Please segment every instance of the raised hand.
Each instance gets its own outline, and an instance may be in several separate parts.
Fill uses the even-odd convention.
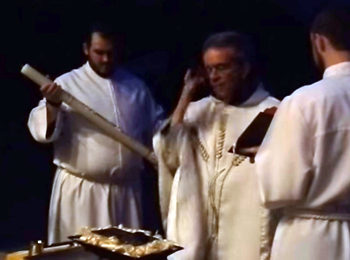
[[[205,83],[205,78],[202,76],[194,73],[192,70],[188,69],[186,72],[184,79],[184,86],[182,91],[181,98],[184,98],[188,100],[189,101],[193,101],[193,99],[196,95],[201,89]]]
[[[197,75],[189,69],[188,69],[185,75],[184,80],[184,85],[180,99],[174,112],[171,120],[171,124],[174,125],[178,124],[183,122],[184,116],[188,106],[189,105],[191,101],[193,101],[196,95],[204,84],[205,82],[205,78],[200,76],[197,73]]]

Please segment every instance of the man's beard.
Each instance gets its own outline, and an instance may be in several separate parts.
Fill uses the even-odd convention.
[[[97,64],[89,60],[89,63],[91,67],[95,72],[95,73],[104,78],[106,78],[110,77],[113,72],[113,64]]]

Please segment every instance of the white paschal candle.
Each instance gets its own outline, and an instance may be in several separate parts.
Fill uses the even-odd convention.
[[[36,70],[29,65],[27,63],[26,66],[25,64],[21,70],[22,75],[23,74],[40,86],[44,84],[51,83],[52,83],[52,81],[44,76]]]
[[[60,94],[60,99],[65,103],[76,110],[82,116],[98,127],[115,140],[119,142],[134,152],[141,155],[154,165],[156,169],[158,165],[157,159],[154,154],[154,153],[141,143],[135,140],[117,129],[116,126],[97,113],[67,92],[62,90]],[[25,64],[20,72],[40,86],[47,83],[52,83],[52,81],[44,76],[39,72],[30,66],[31,65]]]

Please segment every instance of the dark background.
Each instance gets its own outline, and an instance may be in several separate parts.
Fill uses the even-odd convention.
[[[84,61],[81,49],[82,37],[87,25],[95,20],[107,19],[120,32],[125,34],[127,49],[124,54],[128,67],[147,81],[158,102],[164,106],[167,112],[171,111],[176,103],[184,72],[190,61],[200,49],[204,39],[213,32],[232,29],[251,34],[255,37],[265,69],[265,84],[274,96],[282,98],[301,86],[314,81],[320,77],[314,70],[310,57],[308,39],[308,27],[315,13],[334,1],[318,0],[249,0],[242,1],[226,0],[129,0],[118,1],[88,0],[83,1],[63,0],[15,0],[3,2],[0,16],[0,83],[2,100],[1,104],[0,133],[0,250],[16,249],[28,244],[30,240],[46,238],[47,216],[53,173],[51,145],[38,144],[31,137],[26,125],[30,110],[39,102],[40,95],[35,86],[19,74],[21,66],[28,63],[54,78],[65,72],[80,66]]]

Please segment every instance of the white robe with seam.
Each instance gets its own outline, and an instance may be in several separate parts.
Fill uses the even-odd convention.
[[[54,142],[54,164],[58,166],[53,186],[49,217],[49,243],[59,242],[76,233],[84,226],[95,227],[123,224],[128,227],[137,228],[141,227],[142,214],[141,209],[141,187],[139,174],[143,169],[142,159],[140,157],[106,135],[67,105],[63,104],[59,110],[54,133],[46,139],[47,126],[46,117],[46,100],[42,99],[37,107],[33,109],[29,117],[28,126],[32,135],[38,142]],[[55,81],[65,90],[114,124],[125,133],[148,146],[152,143],[153,130],[157,128],[161,114],[161,109],[154,103],[153,99],[144,83],[133,75],[123,70],[117,70],[110,79],[102,78],[94,72],[88,62],[81,67],[63,75]]]
[[[222,260],[232,259],[239,260],[255,260],[260,259],[260,246],[266,250],[261,255],[261,259],[268,259],[268,229],[269,215],[260,205],[257,180],[255,174],[255,166],[247,160],[235,165],[241,158],[228,152],[239,136],[251,122],[258,113],[270,107],[278,105],[278,101],[271,97],[263,88],[259,88],[242,106],[236,107],[227,105],[211,96],[196,102],[191,103],[185,115],[185,123],[180,126],[171,127],[165,126],[154,139],[154,147],[159,159],[159,180],[162,216],[168,240],[174,240],[186,249],[174,254],[168,259],[195,260],[209,259]]]
[[[258,176],[264,204],[269,208],[284,208],[290,211],[294,210],[329,211],[330,207],[337,207],[344,213],[350,213],[350,61],[329,67],[325,72],[322,80],[311,85],[301,88],[283,100],[279,108],[256,159]],[[278,225],[272,248],[272,260],[350,260],[350,221],[317,219],[317,213],[314,218],[305,218],[285,216]]]

